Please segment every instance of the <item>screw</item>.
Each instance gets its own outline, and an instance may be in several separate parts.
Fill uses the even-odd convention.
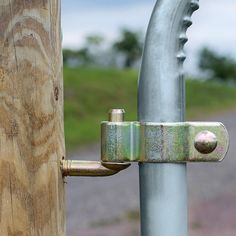
[[[203,154],[207,154],[211,153],[216,149],[217,145],[217,138],[215,134],[207,130],[206,130],[197,134],[195,138],[194,145],[197,150],[198,151]]]
[[[122,122],[124,121],[124,117],[125,111],[124,109],[111,109],[109,112],[109,121],[112,122]]]

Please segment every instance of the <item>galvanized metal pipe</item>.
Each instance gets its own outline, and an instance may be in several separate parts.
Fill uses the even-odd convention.
[[[146,122],[175,122],[184,121],[185,105],[185,95],[183,71],[183,62],[185,58],[183,50],[184,45],[187,41],[186,32],[187,28],[191,25],[191,16],[194,10],[198,9],[198,0],[158,0],[155,6],[148,29],[141,70],[139,84],[139,120]],[[186,164],[170,164],[140,163],[140,195],[141,217],[141,236],[187,236],[187,194],[186,171]]]

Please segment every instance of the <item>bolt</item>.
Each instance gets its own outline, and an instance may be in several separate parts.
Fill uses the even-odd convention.
[[[197,150],[198,151],[203,154],[207,154],[211,153],[216,149],[217,145],[217,138],[215,134],[209,131],[205,130],[197,134],[194,141],[194,145]]]
[[[125,111],[124,109],[111,109],[109,112],[109,121],[112,122],[122,122],[124,121],[124,117]]]

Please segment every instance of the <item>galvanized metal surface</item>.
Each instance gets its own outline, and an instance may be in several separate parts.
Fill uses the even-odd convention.
[[[140,122],[119,122],[121,123],[114,122],[102,122],[101,127],[101,157],[102,161],[116,162],[120,160],[129,162],[134,161],[138,161],[140,153]]]
[[[198,9],[198,0],[158,0],[155,6],[151,19],[147,33],[139,83],[139,121],[144,122],[180,122],[184,121],[185,107],[185,90],[183,72],[183,62],[185,58],[183,47],[187,41],[186,30],[191,24],[191,16],[194,11]],[[186,172],[186,164],[150,163],[140,163],[140,196],[141,218],[141,236],[187,236],[187,195]]]
[[[110,176],[116,174],[130,166],[130,164],[126,163],[104,163],[97,161],[87,161],[67,160],[63,160],[61,163],[61,167],[63,175],[66,176],[86,176],[95,177]]]
[[[102,138],[101,155],[102,161],[115,162],[160,162],[201,162],[222,161],[228,151],[229,141],[228,133],[223,124],[215,122],[183,122],[175,123],[127,122],[102,122]]]

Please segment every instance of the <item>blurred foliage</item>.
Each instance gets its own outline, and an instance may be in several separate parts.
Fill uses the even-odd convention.
[[[69,151],[81,145],[99,141],[100,133],[100,122],[107,119],[107,113],[110,108],[123,108],[127,111],[126,120],[137,120],[137,85],[138,71],[132,70],[126,70],[93,68],[72,68],[64,67],[65,101],[65,124],[66,144]],[[204,81],[189,80],[186,85],[187,99],[187,118],[201,119],[207,115],[215,113],[232,108],[236,107],[236,89],[225,85]]]
[[[100,121],[107,120],[107,113],[110,108],[124,108],[128,111],[126,118],[132,120],[138,119],[136,117],[137,77],[137,72],[132,70],[126,71],[111,69],[102,69],[80,68],[66,68],[64,69],[65,101],[65,128],[67,147],[70,149],[79,145],[98,141],[100,129]]]
[[[96,63],[95,62],[95,58],[94,54],[96,54],[101,46],[104,40],[104,39],[102,36],[98,35],[89,35],[91,36],[87,36],[85,40],[84,46],[77,50],[69,49],[63,49],[63,59],[64,65],[81,66],[87,65],[86,66]]]
[[[64,49],[63,50],[63,61],[64,65],[72,64],[81,65],[87,65],[91,63],[92,63],[93,59],[89,53],[89,52],[88,48],[82,48],[78,50]]]
[[[142,52],[142,44],[140,34],[137,32],[131,31],[127,29],[123,29],[121,33],[121,38],[116,42],[114,42],[113,46],[117,51],[123,53],[125,56],[124,68],[129,68],[133,66],[136,61],[141,58]]]
[[[103,44],[104,38],[102,36],[98,35],[90,35],[86,37],[86,45],[87,43],[88,47],[90,46],[94,46],[98,47],[96,46],[101,46],[102,42]]]
[[[64,65],[73,67],[78,66],[105,66],[109,67],[113,66],[118,67],[133,67],[137,61],[141,58],[142,50],[142,43],[141,34],[135,31],[124,29],[121,33],[120,39],[114,42],[108,47],[104,44],[105,40],[102,36],[98,35],[90,35],[86,37],[83,45],[79,50],[65,49],[63,51]]]
[[[199,68],[205,72],[207,72],[210,79],[216,79],[224,82],[232,80],[236,80],[236,61],[229,57],[219,55],[215,52],[209,49],[205,48],[204,48],[200,51],[199,58]]]

